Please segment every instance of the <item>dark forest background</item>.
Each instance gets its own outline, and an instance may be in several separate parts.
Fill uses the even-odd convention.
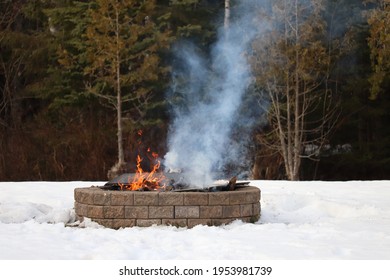
[[[115,76],[108,66],[110,59],[105,48],[94,41],[97,36],[113,36],[114,31],[103,32],[97,29],[99,22],[98,12],[110,14],[110,1],[68,1],[22,0],[10,1],[0,0],[0,181],[39,180],[106,180],[108,171],[118,162],[117,141],[117,109],[111,101],[111,92],[116,92]],[[338,110],[331,132],[314,159],[303,159],[299,174],[300,180],[357,180],[390,179],[390,68],[389,1],[328,0],[323,4],[322,17],[339,38],[348,39],[348,48],[339,56],[329,75]],[[126,98],[123,114],[123,135],[124,157],[130,168],[141,147],[149,147],[162,157],[166,152],[166,142],[170,119],[170,101],[165,96],[170,87],[173,44],[181,40],[193,41],[205,54],[215,40],[217,28],[223,24],[224,0],[162,0],[157,1],[118,1],[129,7],[119,18],[133,28],[123,25],[123,32],[137,33],[136,39],[127,34],[125,45],[127,66],[122,70],[124,82],[120,88]],[[267,130],[267,122],[263,120],[253,131],[250,164],[251,177],[258,179],[286,179],[282,156],[268,150],[257,138]],[[113,37],[108,37],[107,46]],[[234,0],[230,7],[234,11]]]

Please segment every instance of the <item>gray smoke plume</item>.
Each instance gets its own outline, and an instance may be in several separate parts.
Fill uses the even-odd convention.
[[[244,95],[252,81],[250,68],[247,62],[246,54],[250,43],[256,34],[254,25],[259,23],[253,22],[257,17],[251,14],[256,10],[250,5],[257,1],[240,1],[242,6],[233,6],[235,17],[231,20],[228,30],[220,29],[218,35],[218,40],[214,46],[209,57],[205,58],[194,46],[188,43],[176,45],[176,67],[173,72],[173,84],[170,98],[173,108],[173,122],[170,127],[168,138],[168,151],[164,159],[166,169],[175,170],[180,169],[188,182],[192,185],[201,187],[212,184],[214,172],[221,170],[227,163],[239,158],[244,146],[231,140],[234,124],[240,123],[238,114]],[[249,121],[245,120],[247,127]]]

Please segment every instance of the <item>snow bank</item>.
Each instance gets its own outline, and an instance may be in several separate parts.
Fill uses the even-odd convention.
[[[74,188],[78,186],[91,186],[92,182],[9,182],[7,183],[0,183],[0,223],[10,224],[11,223],[22,223],[31,220],[41,223],[67,223],[75,221],[72,193]]]

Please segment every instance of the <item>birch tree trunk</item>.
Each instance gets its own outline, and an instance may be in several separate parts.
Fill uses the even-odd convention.
[[[115,21],[116,25],[115,30],[116,34],[116,79],[117,101],[117,133],[118,155],[118,160],[117,164],[119,168],[125,164],[124,156],[123,141],[123,134],[122,111],[122,103],[121,82],[121,78],[120,67],[121,63],[120,50],[119,17],[119,12],[116,8],[116,19]]]
[[[227,33],[229,27],[230,19],[230,0],[225,0],[225,8],[224,21],[224,25],[225,33]]]
[[[298,0],[295,0],[295,37],[295,45],[296,43],[295,52],[295,67],[294,71],[295,77],[295,92],[294,100],[295,98],[294,109],[294,129],[293,150],[291,157],[293,158],[292,165],[292,170],[290,170],[290,176],[289,176],[291,180],[298,180],[301,160],[300,156],[301,148],[301,136],[303,132],[301,129],[301,124],[304,120],[300,110],[304,111],[304,108],[300,107],[305,105],[300,102],[300,78],[299,74],[300,68],[300,50],[297,46],[301,43],[300,40],[299,12],[298,7]]]

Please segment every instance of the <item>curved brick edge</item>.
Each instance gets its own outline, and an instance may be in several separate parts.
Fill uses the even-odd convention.
[[[77,188],[74,190],[75,206],[75,211],[78,219],[81,220],[85,217],[91,218],[94,221],[106,227],[116,229],[123,227],[161,225],[171,225],[179,227],[192,227],[198,225],[204,225],[217,226],[229,223],[237,219],[247,222],[255,222],[259,219],[261,211],[260,203],[261,193],[260,189],[256,187],[246,187],[234,191],[218,192],[149,192],[127,191],[109,191],[94,187],[88,188]]]

